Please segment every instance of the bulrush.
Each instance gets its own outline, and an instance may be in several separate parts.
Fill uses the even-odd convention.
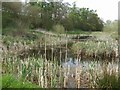
[[[38,78],[38,85],[41,86],[41,82],[40,77],[41,79],[41,75],[42,71],[41,73],[41,68],[38,69],[38,75],[39,73]]]
[[[41,79],[41,87],[44,88],[44,76],[42,74]]]
[[[111,53],[110,52],[110,57],[112,61],[116,59],[116,53],[113,49]]]
[[[76,73],[75,77],[77,84],[76,83],[77,86],[75,87],[80,88],[80,83],[81,85],[80,81],[81,69],[83,68],[79,67],[76,67]]]
[[[36,42],[32,41],[28,42],[29,43],[23,41],[15,42],[12,43],[11,40],[7,46],[8,47],[8,51],[2,51],[7,55],[3,55],[2,65],[3,69],[2,72],[5,73],[9,72],[10,74],[14,74],[19,78],[23,77],[24,80],[28,80],[33,83],[37,84],[43,88],[54,88],[52,87],[59,88],[63,88],[61,87],[68,88],[72,87],[77,88],[87,87],[89,88],[94,87],[93,83],[97,86],[95,81],[96,79],[100,79],[106,74],[109,72],[109,75],[114,74],[118,77],[118,66],[117,66],[110,62],[106,61],[108,58],[112,60],[114,63],[114,61],[118,55],[117,46],[118,45],[113,43],[106,41],[108,42],[96,42],[92,41],[80,42],[76,42],[72,41],[73,48],[72,46],[71,48],[71,41],[69,46],[69,43],[67,35],[66,38],[64,45],[62,46],[63,42],[63,40],[62,42],[63,37],[55,39],[56,41],[50,41],[46,35],[45,34],[45,38],[44,42]],[[79,60],[74,63],[71,60],[71,63],[67,64],[67,58],[75,58],[75,60]],[[94,62],[96,61],[91,61],[94,63],[90,64],[90,59],[94,60],[98,59],[99,60],[103,60],[96,63]],[[70,51],[70,55],[68,50],[72,50],[76,56],[70,57],[72,51]],[[64,58],[66,67],[62,66],[62,64],[64,60],[61,58]],[[21,54],[23,58],[21,58],[17,57]],[[38,53],[38,58],[33,56],[37,56]],[[63,48],[64,50],[65,53],[63,53]],[[50,53],[48,49],[52,50],[50,51]],[[47,61],[46,57],[47,58],[49,59]],[[50,61],[49,57],[50,58],[52,59]],[[87,59],[89,60],[87,62],[86,58]],[[50,44],[48,43],[46,42],[50,42]],[[58,55],[58,57],[54,56]],[[39,45],[36,44],[39,43]],[[91,65],[91,67],[88,66]],[[17,48],[15,47],[18,46]],[[86,61],[83,60],[85,59]]]
[[[67,86],[67,79],[68,81],[67,72],[67,68],[65,67],[63,67],[64,79],[64,83],[63,87],[66,88]]]
[[[68,78],[68,76],[66,75],[64,75],[64,88],[67,88]]]
[[[81,52],[83,52],[79,49],[77,53],[77,60],[81,60]]]
[[[81,60],[85,60],[84,59],[86,55],[86,51],[85,48],[83,48],[80,55],[81,55]]]
[[[27,69],[29,65],[29,63],[26,59],[25,64]]]

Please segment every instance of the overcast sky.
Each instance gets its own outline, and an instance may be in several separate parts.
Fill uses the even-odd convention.
[[[98,16],[104,20],[104,21],[109,20],[113,20],[118,19],[118,3],[120,0],[65,0],[63,1],[71,3],[75,1],[76,1],[77,8],[78,7],[84,7],[89,8],[95,10],[97,10]]]

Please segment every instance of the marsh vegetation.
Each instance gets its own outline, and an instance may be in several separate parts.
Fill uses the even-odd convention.
[[[3,2],[2,12],[3,16],[2,19],[3,23],[2,34],[2,40],[0,41],[2,50],[2,78],[3,88],[46,88],[120,88],[119,83],[120,83],[119,76],[119,71],[118,73],[119,65],[118,41],[117,28],[117,21],[110,22],[110,21],[105,22],[105,25],[103,22],[98,16],[96,12],[87,8],[80,8],[76,7],[74,3],[71,9],[67,3],[60,2],[56,3],[52,2],[40,2],[38,3],[34,2],[24,3],[7,2]],[[11,83],[11,80],[15,82]]]

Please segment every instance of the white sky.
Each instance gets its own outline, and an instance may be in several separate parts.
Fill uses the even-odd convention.
[[[118,3],[120,0],[63,0],[66,2],[70,2],[71,3],[75,1],[76,1],[77,8],[78,7],[84,7],[89,8],[94,10],[98,10],[97,11],[98,16],[104,20],[104,21],[109,20],[113,20],[111,21],[118,19]]]

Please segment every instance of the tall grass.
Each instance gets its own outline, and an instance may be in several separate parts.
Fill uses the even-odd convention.
[[[77,42],[72,45],[71,50],[73,53],[74,54],[78,56],[82,54],[85,54],[83,55],[89,58],[90,57],[95,57],[93,58],[97,57],[101,57],[102,60],[103,59],[104,59],[106,58],[102,58],[103,57],[106,57],[108,60],[109,56],[112,60],[114,58],[115,60],[115,57],[118,57],[118,42],[112,41],[107,41],[103,42],[97,41],[99,42],[93,41],[89,41],[89,40],[85,42]]]
[[[42,40],[30,41],[30,39],[28,44],[27,41],[21,39],[21,41],[17,40],[18,41],[13,40],[13,43],[11,37],[9,38],[3,37],[3,41],[7,41],[3,43],[3,44],[7,46],[7,50],[3,49],[2,66],[2,74],[4,75],[9,73],[13,75],[17,78],[22,78],[23,81],[26,82],[28,81],[37,85],[43,88],[68,88],[73,87],[80,88],[84,87],[91,88],[102,87],[100,88],[115,87],[119,87],[117,86],[111,85],[112,83],[110,80],[111,77],[113,79],[114,83],[118,83],[117,78],[118,78],[117,74],[119,74],[115,66],[115,69],[112,62],[108,63],[107,59],[109,57],[103,58],[103,62],[101,65],[99,61],[88,62],[88,69],[83,68],[86,66],[82,66],[83,61],[81,61],[82,56],[94,55],[91,57],[100,57],[99,53],[104,53],[104,55],[108,55],[109,53],[113,53],[114,50],[115,52],[115,58],[117,57],[117,48],[118,44],[113,42],[108,41],[104,42],[96,42],[92,41],[82,42],[78,42],[73,44],[72,47],[68,47],[68,39],[64,39],[65,45],[64,44],[65,51],[64,49],[65,55],[65,63],[68,56],[68,51],[72,49],[73,52],[77,55],[75,60],[81,64],[76,64],[76,66],[72,67],[69,65],[65,67],[62,66],[62,56],[63,58],[62,50],[63,46],[62,45],[62,38],[60,37],[56,39],[57,38],[50,40],[54,37],[47,38],[49,36],[45,35]],[[20,58],[16,55],[22,54],[18,52],[29,53],[24,51],[29,50],[36,48],[36,50],[40,50],[40,47],[45,50],[44,51],[43,57],[40,53],[38,53],[39,57],[36,58],[36,57],[28,55],[28,57],[24,58]],[[51,51],[50,55],[52,59],[52,60],[47,59],[47,46],[50,41],[51,45],[49,47]],[[55,49],[56,51],[56,47],[59,48],[59,59],[56,59],[53,53]],[[115,75],[107,78],[107,81],[105,75]],[[100,66],[105,66],[101,68],[97,68]],[[111,74],[111,70],[115,73]],[[103,73],[107,71],[107,74]],[[18,86],[21,87],[19,84]],[[60,44],[59,45],[59,46],[56,45]],[[90,59],[90,57],[87,58]],[[8,84],[10,84],[9,81]],[[12,86],[15,87],[17,87],[16,86]],[[110,54],[113,55],[114,55],[114,54]]]
[[[110,64],[105,64],[103,68],[103,76],[102,77],[98,77],[96,80],[97,86],[100,88],[115,88],[119,90],[120,87],[119,82],[120,82],[118,78],[119,78],[118,73],[118,67],[116,68],[110,68]],[[106,65],[107,65],[107,66],[106,67]]]

